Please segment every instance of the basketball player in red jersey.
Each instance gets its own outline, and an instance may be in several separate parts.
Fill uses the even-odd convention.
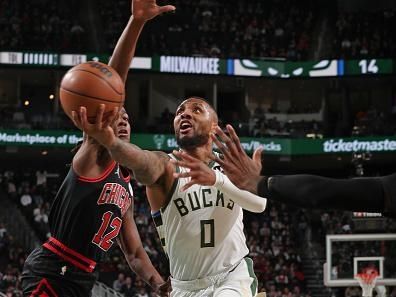
[[[83,142],[73,159],[71,168],[54,199],[49,218],[50,229],[52,237],[29,255],[25,263],[22,278],[24,296],[79,296],[91,296],[91,291],[97,278],[96,265],[113,246],[116,240],[120,246],[131,269],[145,281],[158,295],[168,296],[169,287],[153,266],[144,249],[133,218],[133,193],[129,181],[129,172],[113,160],[107,150],[93,139],[85,135]],[[154,0],[133,0],[131,4],[132,15],[114,50],[113,56],[109,63],[120,75],[125,82],[131,61],[134,55],[137,40],[144,25],[147,21],[165,12],[173,11],[176,7],[170,6],[159,7]],[[127,142],[130,142],[130,125],[127,113],[123,108],[112,125],[117,137]]]

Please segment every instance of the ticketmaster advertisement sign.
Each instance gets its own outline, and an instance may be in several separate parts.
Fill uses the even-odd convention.
[[[350,152],[362,151],[379,152],[385,152],[390,151],[388,152],[396,151],[396,141],[388,139],[380,140],[349,140],[339,139],[335,140],[331,139],[323,142],[323,151],[327,153]]]
[[[357,151],[368,151],[375,153],[396,152],[396,137],[378,138],[348,138],[326,139],[308,140],[310,139],[292,139],[260,138],[241,138],[241,143],[243,148],[250,153],[262,145],[266,154],[281,155],[301,155],[332,154],[349,153]],[[81,139],[82,135],[80,132],[59,131],[3,130],[0,129],[0,145],[19,146],[63,147],[72,147]],[[178,148],[176,140],[173,135],[157,134],[133,134],[130,141],[143,149],[171,151]]]

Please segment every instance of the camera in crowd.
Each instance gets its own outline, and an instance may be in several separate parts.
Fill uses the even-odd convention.
[[[370,161],[372,157],[372,153],[367,151],[368,152],[355,152],[352,154],[352,158],[351,162],[352,164],[355,168],[355,174],[357,177],[361,177],[364,176],[364,164],[368,161]]]

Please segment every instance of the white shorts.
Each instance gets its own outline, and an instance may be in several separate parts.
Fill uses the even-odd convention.
[[[252,259],[245,257],[247,258],[242,259],[240,263],[226,272],[200,279],[189,281],[182,281],[171,279],[172,287],[171,297],[254,297],[257,293],[257,286],[258,282],[253,270],[253,263]]]

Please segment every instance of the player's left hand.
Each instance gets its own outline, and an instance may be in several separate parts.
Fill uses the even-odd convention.
[[[158,286],[158,287],[155,292],[155,296],[163,297],[167,297],[170,296],[170,293],[172,289],[171,284],[170,278],[168,278],[167,281]]]
[[[139,20],[140,21],[145,22],[152,19],[161,14],[170,12],[175,11],[176,7],[172,5],[168,5],[162,6],[157,5],[156,0],[132,0],[131,9],[135,20]]]
[[[222,159],[215,156],[213,160],[220,164],[228,178],[239,188],[255,193],[257,192],[257,180],[261,179],[260,174],[262,167],[262,162],[261,158],[263,149],[261,146],[254,151],[252,158],[247,155],[242,146],[239,138],[235,131],[231,125],[226,126],[228,136],[220,127],[216,127],[215,133],[211,135],[211,138],[223,155]]]
[[[192,185],[196,184],[210,186],[214,185],[216,181],[216,176],[214,171],[206,164],[200,160],[195,158],[191,156],[185,152],[181,151],[173,151],[173,154],[181,160],[177,160],[171,159],[170,162],[176,165],[182,167],[190,169],[188,172],[180,173],[175,172],[173,175],[176,178],[192,178],[189,182],[183,186],[181,190],[184,191],[191,187]]]
[[[78,111],[72,111],[72,119],[75,125],[81,130],[97,140],[100,143],[104,146],[108,148],[115,142],[117,138],[115,133],[111,125],[118,116],[118,107],[116,107],[111,111],[110,115],[106,117],[104,116],[105,106],[104,104],[100,104],[97,110],[96,118],[94,123],[90,123],[87,118],[87,111],[85,106],[81,106]]]

